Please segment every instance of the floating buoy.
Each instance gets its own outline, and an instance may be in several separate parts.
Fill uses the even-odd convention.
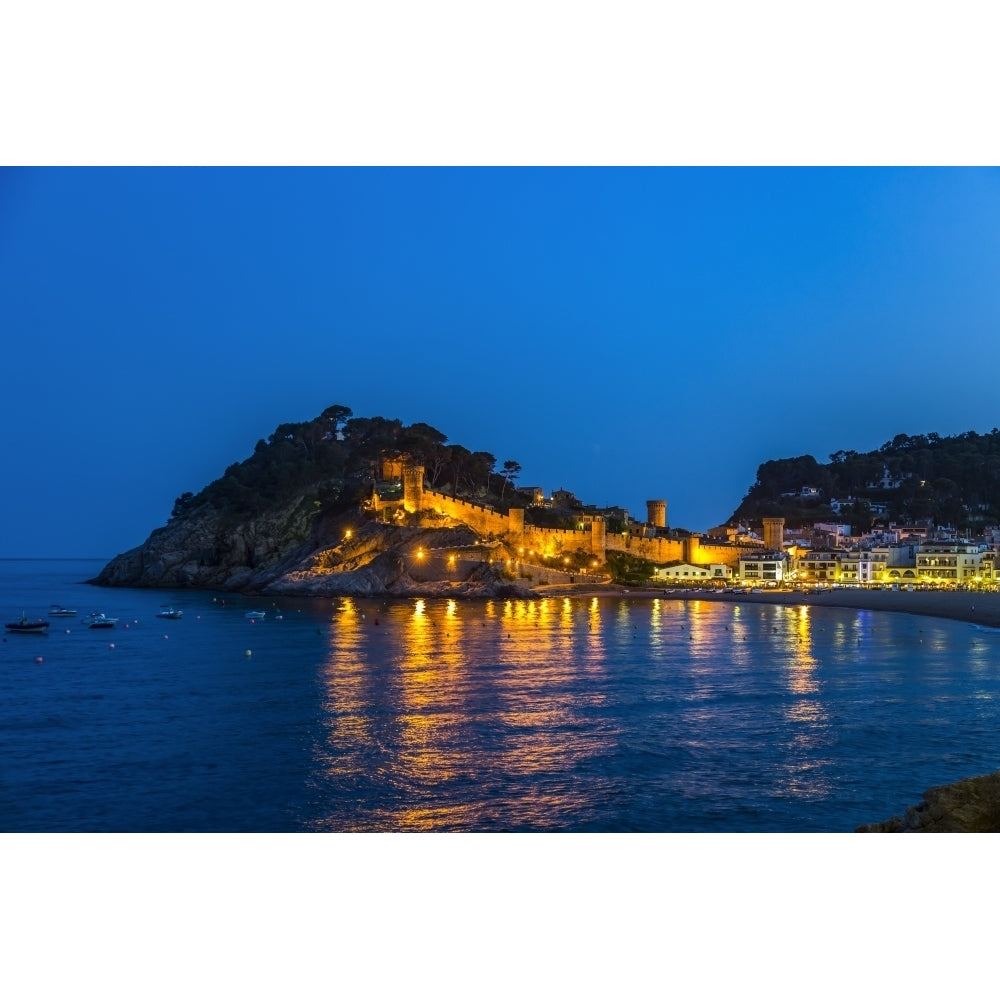
[[[251,657],[253,652],[249,649],[248,648],[245,652],[245,657]]]
[[[163,637],[164,640],[168,639],[168,635],[166,634],[164,634]]]
[[[35,658],[35,663],[37,664],[41,664],[44,662],[42,657],[40,656],[39,656]]]
[[[114,643],[110,643],[108,648],[112,650],[115,649],[115,645]]]

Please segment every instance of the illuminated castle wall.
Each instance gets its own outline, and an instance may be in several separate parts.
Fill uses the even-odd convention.
[[[426,509],[461,521],[480,534],[504,539],[508,544],[550,556],[571,553],[581,549],[605,562],[607,551],[623,551],[660,564],[680,560],[695,566],[718,564],[738,568],[740,555],[762,548],[760,543],[731,544],[696,535],[682,538],[656,537],[649,538],[629,533],[608,533],[603,518],[594,518],[584,529],[553,529],[524,524],[524,509],[512,508],[508,514],[424,488],[424,467],[408,464],[402,469],[404,510],[412,514]],[[647,501],[651,523],[657,527],[665,527],[666,501]],[[399,502],[382,504],[376,496],[372,501],[375,510],[396,506]],[[662,513],[663,523],[657,522]]]

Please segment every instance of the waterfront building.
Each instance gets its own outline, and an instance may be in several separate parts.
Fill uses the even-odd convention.
[[[984,556],[988,551],[985,544],[963,541],[926,541],[920,544],[916,557],[916,567],[920,581],[937,586],[946,585],[968,587],[982,582]],[[992,552],[988,565],[992,579],[993,565]]]
[[[740,580],[749,583],[762,583],[770,585],[783,583],[789,574],[789,557],[783,552],[762,550],[756,553],[745,553],[740,555],[738,573]]]
[[[838,583],[849,585],[870,586],[874,584],[880,584],[884,581],[887,563],[887,556],[883,549],[862,550],[858,549],[845,551],[837,553],[837,566],[835,578]]]
[[[828,585],[837,579],[837,551],[830,549],[814,549],[794,559],[793,570],[797,581],[809,585],[823,584]]]
[[[733,572],[731,568],[723,564],[695,565],[680,561],[656,566],[652,578],[652,582],[693,583],[731,580]]]

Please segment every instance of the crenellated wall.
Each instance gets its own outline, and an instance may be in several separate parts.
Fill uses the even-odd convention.
[[[523,526],[523,510],[510,511],[514,518],[484,506],[455,498],[425,488],[422,493],[422,509],[430,509],[463,522],[481,534],[502,537],[512,534],[519,534]]]
[[[523,531],[521,544],[525,549],[549,556],[572,553],[579,549],[599,556],[603,563],[604,551],[596,552],[592,547],[593,535],[592,530],[556,529],[525,525]]]
[[[581,549],[604,561],[608,550],[626,552],[659,564],[682,560],[695,566],[719,564],[737,568],[741,554],[761,548],[760,544],[732,544],[694,535],[683,538],[645,537],[634,534],[608,534],[603,518],[595,518],[583,530],[546,528],[524,524],[524,509],[512,508],[508,514],[501,514],[488,507],[451,497],[424,487],[422,466],[409,466],[403,469],[404,505],[408,511],[431,510],[464,523],[480,534],[505,539],[511,544],[546,555],[568,554]],[[650,514],[659,519],[661,501],[650,501]],[[376,496],[374,503],[376,510],[382,509]]]

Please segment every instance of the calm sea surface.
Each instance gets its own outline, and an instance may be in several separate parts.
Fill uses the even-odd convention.
[[[0,830],[7,831],[716,831],[843,831],[899,813],[932,786],[1000,767],[1000,633],[946,620],[833,609],[619,597],[461,603],[444,600],[262,599],[188,591],[115,590],[85,586],[102,562],[0,560],[0,611],[5,621],[45,615],[53,602],[78,610],[78,618],[52,618],[48,635],[5,635],[0,651]],[[79,619],[95,609],[121,619],[113,630],[87,630]],[[168,603],[184,611],[181,621],[154,617]],[[266,610],[264,621],[247,621],[247,610]]]

